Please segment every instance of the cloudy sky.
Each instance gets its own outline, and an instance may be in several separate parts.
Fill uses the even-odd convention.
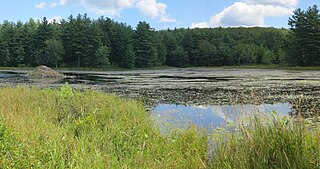
[[[320,0],[3,0],[0,9],[0,21],[6,20],[15,21],[26,21],[30,18],[41,19],[45,16],[50,20],[55,19],[67,18],[71,14],[75,15],[87,13],[89,17],[95,19],[102,15],[112,18],[117,21],[124,22],[134,27],[140,21],[147,21],[154,27],[159,30],[160,29],[187,27],[215,27],[220,26],[225,27],[248,26],[287,27],[287,21],[293,10],[297,8],[305,9],[310,6],[315,5],[320,6]]]

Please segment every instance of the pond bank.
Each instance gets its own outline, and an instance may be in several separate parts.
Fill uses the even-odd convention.
[[[0,88],[0,138],[0,165],[9,168],[103,168],[221,168],[231,167],[246,168],[252,166],[263,168],[289,168],[293,166],[297,168],[320,168],[319,158],[320,152],[320,133],[308,132],[304,129],[303,123],[293,123],[286,118],[276,118],[270,122],[257,120],[240,125],[236,124],[230,133],[227,127],[208,134],[198,127],[191,126],[186,129],[177,129],[162,135],[159,129],[155,127],[150,112],[146,112],[142,103],[92,91],[78,92],[67,86],[63,86],[59,90],[28,88]],[[269,154],[276,154],[275,158]],[[231,151],[235,149],[239,151]]]

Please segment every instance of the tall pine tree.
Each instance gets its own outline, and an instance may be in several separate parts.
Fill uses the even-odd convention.
[[[307,11],[299,9],[295,10],[293,15],[289,19],[289,24],[291,27],[292,33],[289,38],[294,42],[289,42],[291,46],[288,46],[289,52],[288,52],[290,59],[292,59],[293,63],[302,66],[315,66],[320,65],[320,15],[319,10],[315,4],[313,7],[309,7]]]
[[[157,65],[158,57],[157,49],[157,45],[155,42],[155,35],[154,31],[147,22],[139,22],[136,29],[135,34],[135,42],[134,40],[136,55],[136,66],[139,67],[151,67]]]

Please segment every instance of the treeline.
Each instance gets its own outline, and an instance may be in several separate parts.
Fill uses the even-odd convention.
[[[314,6],[310,7],[305,11],[300,9],[295,10],[293,16],[289,18],[289,25],[291,26],[291,30],[287,42],[288,42],[286,48],[288,52],[287,53],[288,58],[287,62],[292,65],[307,66],[320,66],[320,14],[319,10],[315,4]]]
[[[119,23],[109,18],[101,17],[96,20],[90,19],[86,14],[75,17],[71,15],[68,19],[57,22],[50,22],[45,18],[41,21],[35,21],[31,18],[27,23],[5,21],[0,26],[0,66],[36,66],[43,64],[50,66],[77,67],[101,67],[116,66],[125,68],[165,66],[164,65],[181,67],[190,66],[219,66],[226,65],[275,64],[309,66],[315,66],[320,65],[319,55],[320,51],[320,16],[317,7],[313,6],[306,11],[299,9],[295,11],[289,22],[292,30],[269,28],[219,28],[197,29],[180,29],[155,31],[147,22],[141,22],[134,28],[123,23]]]

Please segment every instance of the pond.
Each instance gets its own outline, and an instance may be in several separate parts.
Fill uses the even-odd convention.
[[[162,128],[169,124],[172,127],[187,127],[191,125],[196,125],[205,128],[209,130],[214,130],[215,128],[223,126],[229,123],[232,123],[247,117],[251,117],[257,113],[262,114],[266,116],[272,116],[276,111],[277,115],[284,116],[288,115],[292,110],[292,106],[288,103],[278,103],[274,104],[268,104],[254,105],[250,104],[244,105],[231,105],[209,106],[188,106],[168,104],[158,104],[153,110],[153,117],[158,121],[165,122],[163,123],[159,123],[160,125],[163,124]]]
[[[186,123],[194,123],[203,127],[217,126],[235,118],[240,114],[244,112],[250,113],[255,112],[267,113],[273,110],[282,115],[294,114],[296,112],[301,112],[304,117],[316,116],[320,115],[320,71],[300,71],[278,70],[242,69],[198,68],[193,69],[187,68],[185,69],[147,70],[115,71],[59,71],[66,76],[61,80],[37,80],[26,78],[25,75],[30,70],[22,70],[0,71],[0,86],[19,86],[23,85],[30,86],[58,88],[67,82],[74,88],[82,90],[85,89],[91,89],[107,93],[111,93],[128,98],[140,99],[146,103],[148,109],[153,111],[154,117],[168,117],[167,121],[173,118]]]
[[[20,76],[18,74],[9,72],[0,72],[0,78],[4,79],[5,78],[17,78]]]

